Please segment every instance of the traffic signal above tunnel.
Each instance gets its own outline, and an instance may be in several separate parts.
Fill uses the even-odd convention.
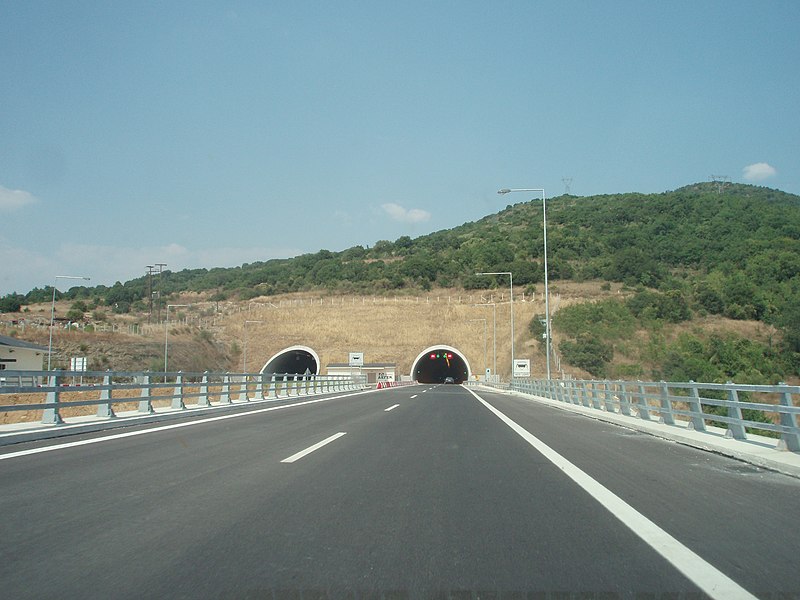
[[[444,383],[446,378],[450,377],[457,383],[462,383],[469,378],[470,370],[467,360],[460,352],[447,346],[434,346],[423,351],[414,362],[412,369],[412,375],[419,383]]]

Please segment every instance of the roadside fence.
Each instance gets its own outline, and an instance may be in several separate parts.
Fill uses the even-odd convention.
[[[732,383],[664,382],[534,379],[515,378],[509,383],[472,383],[576,405],[647,421],[655,420],[668,425],[676,425],[678,421],[684,421],[687,428],[698,432],[708,432],[709,425],[726,429],[726,437],[745,441],[749,432],[777,438],[776,449],[800,453],[800,430],[798,423],[800,387],[783,384],[773,385],[746,385]]]
[[[226,373],[74,371],[17,371],[5,370],[0,376],[0,414],[7,414],[4,423],[9,421],[8,414],[20,411],[27,411],[26,417],[40,415],[41,424],[57,425],[65,422],[65,417],[91,416],[109,419],[125,416],[147,415],[162,411],[171,412],[249,402],[253,400],[272,400],[360,390],[368,388],[365,377],[345,375],[310,375],[271,373]]]

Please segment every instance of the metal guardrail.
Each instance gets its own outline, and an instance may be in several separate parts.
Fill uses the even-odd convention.
[[[86,371],[7,371],[0,373],[0,413],[19,411],[42,411],[41,424],[60,424],[64,422],[61,411],[65,409],[97,406],[96,417],[112,419],[118,416],[113,405],[136,403],[136,415],[154,414],[154,403],[168,404],[167,409],[187,410],[187,400],[192,399],[197,407],[220,406],[249,401],[253,398],[278,399],[367,389],[366,378],[343,375],[308,375],[269,373],[189,373]],[[5,400],[12,394],[32,394],[42,397],[43,402],[10,404]],[[85,399],[86,392],[98,398]]]
[[[512,391],[618,414],[647,421],[654,420],[673,426],[677,420],[686,421],[689,429],[707,433],[709,424],[727,428],[726,437],[746,441],[748,429],[762,431],[778,437],[777,449],[800,453],[800,429],[798,425],[799,406],[795,405],[795,398],[800,399],[800,387],[783,384],[769,386],[726,383],[614,381],[586,380],[543,380],[514,378],[511,383],[480,383],[487,386]],[[755,395],[760,401],[750,400]]]

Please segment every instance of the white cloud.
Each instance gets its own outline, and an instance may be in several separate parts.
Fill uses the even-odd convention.
[[[13,190],[0,186],[0,210],[12,210],[17,209],[36,203],[37,199],[30,193],[22,190]]]
[[[761,181],[774,176],[777,175],[776,169],[769,164],[761,162],[762,163],[754,163],[743,168],[743,179],[750,181]]]
[[[395,203],[387,203],[382,205],[383,210],[393,219],[400,222],[414,224],[428,221],[431,217],[430,213],[421,209],[407,209]]]

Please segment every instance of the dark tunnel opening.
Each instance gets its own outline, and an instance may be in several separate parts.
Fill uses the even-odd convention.
[[[297,374],[302,375],[308,372],[313,375],[318,374],[319,370],[317,360],[309,351],[301,349],[289,349],[280,353],[270,360],[265,366],[261,372],[266,373],[289,374]]]
[[[421,383],[444,383],[446,378],[451,377],[457,385],[468,379],[469,370],[465,360],[457,353],[445,348],[432,348],[419,358],[414,366],[413,378]]]

